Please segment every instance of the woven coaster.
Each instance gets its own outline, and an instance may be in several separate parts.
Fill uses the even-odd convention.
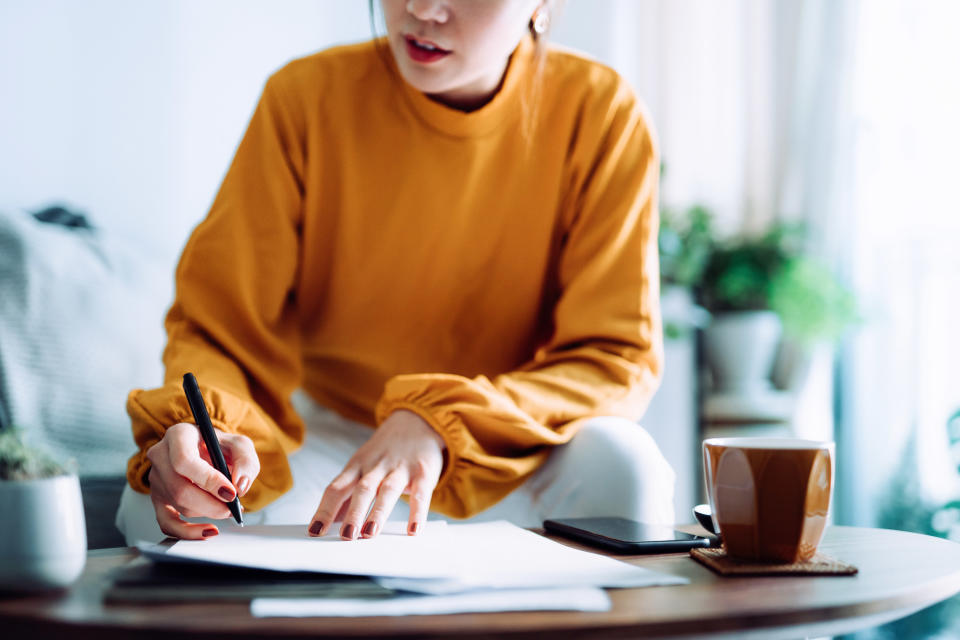
[[[729,558],[724,550],[708,548],[696,548],[690,550],[690,555],[696,560],[716,572],[724,576],[733,575],[739,576],[754,575],[788,575],[792,576],[809,575],[855,575],[858,571],[857,567],[837,560],[829,556],[818,553],[808,562],[781,564],[760,563]]]

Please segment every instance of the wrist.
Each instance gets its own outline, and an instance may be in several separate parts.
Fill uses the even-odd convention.
[[[446,452],[447,448],[445,440],[427,420],[417,412],[409,409],[396,409],[391,413],[390,418],[402,423],[413,425],[417,425],[423,432],[428,434],[432,438],[439,448],[441,452]]]

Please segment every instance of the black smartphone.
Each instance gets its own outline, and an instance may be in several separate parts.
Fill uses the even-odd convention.
[[[648,524],[618,517],[587,517],[581,518],[549,519],[544,521],[544,527],[547,532],[610,551],[633,554],[683,552],[695,547],[711,547],[714,539],[689,534],[675,530],[668,526]]]

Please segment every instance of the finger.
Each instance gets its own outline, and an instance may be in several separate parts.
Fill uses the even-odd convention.
[[[179,475],[174,473],[171,477],[164,477],[162,481],[163,485],[162,496],[185,517],[204,517],[218,519],[230,518],[230,512],[225,502],[215,498],[205,491]]]
[[[177,538],[191,540],[202,540],[217,535],[219,531],[215,525],[209,524],[188,523],[182,520],[176,508],[168,504],[160,504],[156,502],[154,504],[157,520],[161,530],[165,535]]]
[[[351,504],[344,518],[340,533],[343,539],[356,539],[373,501],[386,474],[386,470],[378,466],[363,474],[357,482],[350,498]]]
[[[346,515],[349,509],[350,505],[350,499],[348,498],[341,506],[333,520],[333,522],[342,522]]]
[[[259,459],[252,440],[248,437],[241,434],[223,434],[220,439],[230,469],[233,482],[239,495],[245,495],[249,489],[254,479],[259,475],[260,469]]]
[[[229,517],[229,512],[224,502],[215,498],[175,471],[171,464],[167,446],[151,448],[149,454],[152,464],[149,477],[152,498],[160,503],[172,505],[187,517],[199,517],[222,518]]]
[[[432,495],[436,481],[422,475],[418,475],[411,481],[409,495],[409,499],[410,513],[408,523],[408,535],[415,535],[422,529],[423,525],[426,521]]]
[[[326,488],[320,503],[310,523],[309,532],[310,536],[321,536],[327,533],[343,505],[350,497],[355,484],[359,478],[360,472],[359,466],[349,464]]]
[[[200,438],[199,430],[192,425],[181,423],[168,429],[164,437],[168,442],[168,452],[170,463],[174,471],[205,491],[225,502],[231,502],[236,496],[236,490],[223,474],[201,458],[198,447]]]
[[[373,505],[361,531],[361,537],[368,538],[377,535],[382,529],[384,523],[389,516],[407,485],[409,476],[407,470],[401,468],[390,472],[381,482]]]

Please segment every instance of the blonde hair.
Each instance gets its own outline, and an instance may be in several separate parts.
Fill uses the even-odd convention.
[[[538,32],[534,24],[534,17],[529,21],[528,28],[535,45],[532,69],[532,78],[529,91],[521,93],[522,127],[524,137],[529,141],[532,135],[534,124],[538,119],[541,101],[545,63],[549,36],[563,8],[564,0],[543,0],[538,11],[545,11],[547,15],[547,24],[544,32]]]

